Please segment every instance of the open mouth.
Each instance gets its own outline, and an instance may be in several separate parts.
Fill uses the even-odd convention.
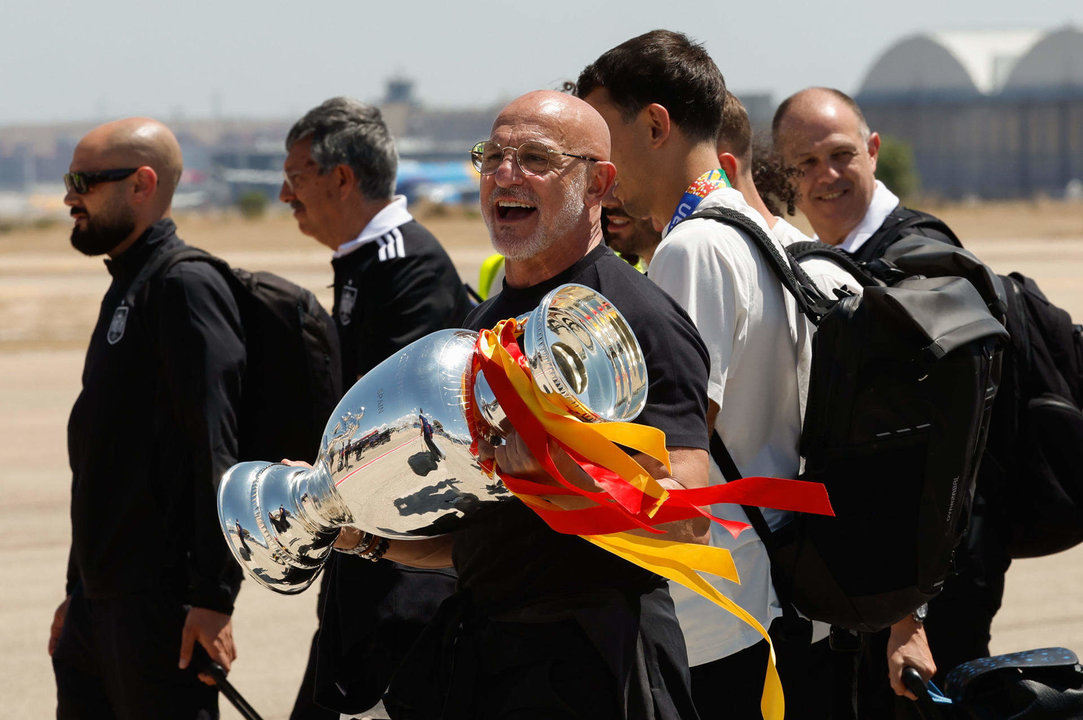
[[[840,190],[834,192],[821,194],[819,197],[820,200],[830,201],[835,200],[842,197],[846,192],[846,190]]]
[[[606,216],[606,222],[604,226],[606,233],[614,237],[623,237],[625,233],[630,232],[631,223],[631,219],[624,215],[614,215],[610,214]]]
[[[538,210],[536,207],[516,200],[499,200],[496,205],[496,211],[498,219],[505,221],[516,221],[525,219],[529,217]]]

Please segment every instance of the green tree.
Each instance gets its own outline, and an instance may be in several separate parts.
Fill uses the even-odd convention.
[[[250,220],[261,218],[265,213],[268,203],[268,199],[266,194],[257,190],[250,190],[241,194],[237,199],[236,204],[244,218]]]
[[[912,148],[905,140],[889,135],[881,135],[881,143],[878,154],[876,176],[881,181],[904,202],[914,198],[920,188],[920,177],[916,169]]]

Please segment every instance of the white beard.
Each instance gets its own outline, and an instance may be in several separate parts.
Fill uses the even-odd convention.
[[[536,256],[547,250],[555,243],[570,233],[581,220],[583,213],[583,200],[586,188],[587,178],[585,173],[578,173],[572,180],[560,208],[550,216],[547,222],[540,222],[532,234],[524,238],[503,238],[493,231],[492,218],[490,214],[482,214],[489,229],[494,249],[509,260],[516,261],[526,260]],[[531,203],[535,198],[530,198]]]

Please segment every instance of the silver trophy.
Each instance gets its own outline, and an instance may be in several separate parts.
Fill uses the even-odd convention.
[[[222,478],[218,503],[220,524],[236,559],[260,584],[281,593],[297,593],[309,586],[324,564],[340,527],[350,525],[389,539],[416,539],[449,533],[480,507],[512,497],[499,479],[484,473],[472,449],[471,402],[482,420],[474,424],[475,432],[495,443],[511,429],[483,374],[472,372],[477,333],[464,330],[446,330],[430,334],[393,355],[356,382],[339,403],[325,429],[317,461],[310,470],[266,461],[235,464]],[[584,421],[631,421],[645,404],[648,382],[641,348],[624,318],[602,295],[582,285],[564,284],[549,292],[535,310],[519,318],[523,331],[521,344],[535,384],[544,392],[562,395],[574,414]]]

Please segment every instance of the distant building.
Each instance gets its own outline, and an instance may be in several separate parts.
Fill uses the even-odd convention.
[[[415,97],[412,80],[392,77],[387,83],[384,99],[377,104],[395,140],[400,157],[398,191],[407,195],[411,201],[426,200],[438,203],[468,203],[477,200],[477,175],[469,165],[468,151],[476,141],[487,138],[495,111],[491,109],[436,109],[424,107]],[[282,167],[286,154],[283,143],[291,123],[285,123],[274,135],[262,134],[245,142],[217,143],[210,155],[211,175],[216,182],[216,204],[232,204],[245,193],[256,191],[276,199],[282,182]]]
[[[903,39],[886,50],[870,68],[856,97],[873,130],[900,138],[912,146],[923,190],[951,198],[974,196],[989,198],[1027,197],[1042,194],[1061,198],[1083,182],[1083,31],[1065,28],[1054,31],[994,31],[925,33]]]

